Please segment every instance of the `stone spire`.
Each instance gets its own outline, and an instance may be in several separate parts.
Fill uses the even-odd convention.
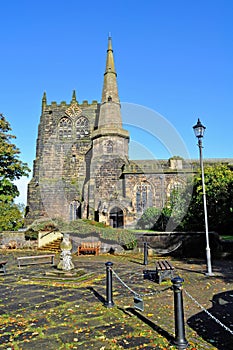
[[[98,129],[94,131],[93,136],[94,138],[102,135],[111,134],[117,134],[122,137],[129,138],[128,132],[122,128],[122,122],[120,102],[119,100],[117,84],[117,75],[115,71],[114,58],[113,56],[112,41],[111,37],[109,35],[108,41],[108,45],[106,63],[106,67],[104,75],[104,80],[102,93],[102,97],[99,116]]]
[[[102,103],[106,102],[110,100],[114,102],[119,103],[119,98],[118,94],[117,81],[116,79],[117,75],[115,71],[114,59],[112,45],[112,40],[110,36],[108,39],[108,45],[106,63],[106,67],[104,75],[104,81],[102,93]]]

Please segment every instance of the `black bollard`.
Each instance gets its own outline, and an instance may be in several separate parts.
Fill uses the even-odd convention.
[[[104,304],[106,307],[110,308],[114,306],[114,304],[112,294],[112,269],[113,263],[111,262],[107,262],[106,264],[105,262],[106,268],[106,300]]]
[[[147,242],[144,242],[144,265],[148,265],[148,249]]]
[[[173,344],[179,348],[177,349],[186,349],[188,346],[188,342],[185,337],[184,315],[183,307],[182,286],[183,281],[184,283],[184,279],[178,276],[172,279],[174,295],[174,301],[175,321],[175,338]]]

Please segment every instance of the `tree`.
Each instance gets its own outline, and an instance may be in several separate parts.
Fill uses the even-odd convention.
[[[19,204],[11,203],[6,203],[2,202],[4,203],[0,203],[0,231],[7,231],[5,230],[15,231],[23,227],[24,221],[24,211],[22,211],[20,206]]]
[[[175,217],[172,215],[173,213],[172,209],[169,207],[165,207],[161,209],[154,207],[148,207],[140,218],[137,223],[137,228],[140,229],[144,229],[156,231],[165,231],[169,228],[177,226]]]
[[[205,226],[203,202],[203,192],[201,174],[201,170],[192,178],[188,179],[185,189],[174,189],[169,200],[161,211],[155,208],[148,208],[144,213],[138,223],[138,228],[143,228],[152,229],[158,231],[172,231],[175,229],[178,231],[205,231]],[[208,221],[209,231],[214,231],[220,234],[233,234],[233,168],[223,164],[205,167],[205,184],[207,204]]]
[[[229,166],[220,164],[220,165],[205,167],[205,182],[207,205],[208,218],[209,230],[215,231],[220,234],[227,233],[233,234],[233,171]],[[204,231],[205,229],[203,203],[203,192],[201,178],[201,172],[199,172],[194,176],[193,187],[193,193],[188,211],[182,223],[183,229],[193,231],[200,230]]]
[[[148,207],[142,215],[140,219],[138,220],[137,224],[137,228],[140,229],[153,229],[153,228],[159,217],[161,212],[161,210],[157,208],[153,207]]]
[[[14,135],[10,134],[11,128],[9,123],[1,113],[0,115],[0,214],[2,217],[0,226],[0,230],[12,229],[17,228],[19,222],[22,218],[21,212],[18,207],[14,203],[14,198],[18,196],[19,192],[16,185],[12,182],[24,176],[28,176],[30,170],[27,165],[28,164],[22,162],[19,158],[20,152],[16,145],[11,142],[11,140],[16,138]]]

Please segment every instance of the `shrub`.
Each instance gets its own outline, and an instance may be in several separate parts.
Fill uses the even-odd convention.
[[[52,228],[61,232],[68,232],[73,234],[82,235],[89,235],[94,233],[98,234],[100,238],[115,241],[127,250],[132,249],[136,246],[137,243],[136,238],[133,232],[129,230],[113,228],[102,223],[97,222],[93,220],[81,219],[76,220],[69,222],[65,222],[59,219],[55,219],[51,220],[39,220],[34,222],[28,229],[26,233],[29,238],[32,239],[31,237],[37,237],[39,231],[46,230],[44,229]]]
[[[162,211],[157,208],[153,207],[148,207],[150,208],[147,208],[137,223],[137,228],[140,229],[153,229],[153,228],[159,217],[161,212]]]

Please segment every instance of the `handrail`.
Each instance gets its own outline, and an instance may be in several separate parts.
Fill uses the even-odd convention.
[[[41,233],[43,232],[39,232],[38,237],[38,248],[40,248],[45,245],[54,241],[59,238],[62,238],[63,236],[63,234],[61,232],[52,230],[52,231],[47,232],[44,234]]]

